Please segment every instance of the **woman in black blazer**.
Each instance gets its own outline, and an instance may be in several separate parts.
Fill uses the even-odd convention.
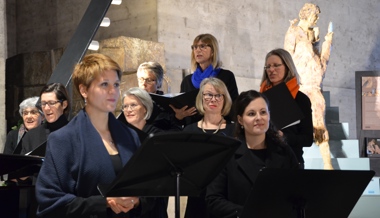
[[[298,168],[298,162],[292,150],[284,141],[270,122],[270,116],[268,108],[268,101],[264,95],[254,90],[250,90],[239,95],[235,103],[235,110],[237,114],[236,134],[243,142],[225,168],[207,188],[206,200],[209,211],[212,217],[224,218],[231,217],[238,217],[241,213],[245,202],[259,172],[263,168]]]

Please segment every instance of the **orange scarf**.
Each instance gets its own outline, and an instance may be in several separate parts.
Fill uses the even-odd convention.
[[[299,85],[298,85],[296,77],[294,77],[286,83],[286,85],[289,91],[293,97],[294,98],[295,98],[297,94],[299,89]],[[270,89],[271,87],[272,89],[272,85],[266,85],[266,81],[265,81],[261,84],[260,89],[260,91],[261,93]]]

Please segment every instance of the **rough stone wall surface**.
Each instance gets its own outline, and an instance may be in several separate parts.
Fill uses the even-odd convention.
[[[155,42],[138,39],[136,38],[120,36],[121,37],[112,38],[100,41],[99,49],[98,52],[109,56],[118,63],[122,70],[123,74],[120,86],[121,95],[130,88],[138,86],[136,74],[138,68],[141,63],[149,61],[154,61],[160,63],[165,71],[166,68],[164,56],[164,44]],[[83,101],[78,92],[75,91],[73,97],[73,108],[72,106],[73,117],[83,106]],[[120,98],[114,115],[120,114],[121,110],[121,98]],[[163,80],[163,91],[167,92],[168,80]],[[92,51],[87,53],[93,53]]]

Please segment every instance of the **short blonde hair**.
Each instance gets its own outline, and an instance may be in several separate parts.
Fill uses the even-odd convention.
[[[219,68],[222,66],[222,62],[220,60],[219,46],[217,40],[213,35],[207,33],[205,34],[201,34],[196,37],[193,42],[193,45],[197,45],[197,43],[201,41],[206,44],[209,45],[212,51],[212,55],[211,59],[212,59],[211,63],[214,69]],[[193,73],[197,68],[198,66],[198,64],[195,59],[194,52],[192,49],[191,56],[191,69]]]
[[[201,82],[199,91],[196,98],[196,107],[199,113],[199,114],[204,115],[205,113],[203,105],[203,95],[204,87],[207,83],[208,84],[212,85],[219,94],[223,94],[224,99],[222,111],[221,112],[222,116],[224,116],[228,115],[231,109],[232,103],[232,101],[227,88],[223,81],[217,78],[213,77],[208,77],[210,78],[206,78]]]
[[[79,85],[81,84],[88,88],[91,84],[94,79],[104,72],[108,70],[116,70],[119,80],[121,80],[122,72],[120,66],[112,59],[108,56],[103,54],[97,53],[93,53],[95,54],[90,54],[85,56],[80,63],[76,64],[72,75],[72,79],[75,87],[80,94]]]

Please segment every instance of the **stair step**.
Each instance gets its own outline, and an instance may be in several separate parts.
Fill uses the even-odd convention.
[[[346,122],[342,123],[326,123],[326,127],[329,132],[329,136],[330,140],[337,140],[348,139],[349,133],[349,124]]]
[[[347,140],[330,140],[329,142],[331,157],[334,158],[358,158],[360,157],[359,152],[359,147],[358,140],[356,139],[349,139]],[[306,158],[322,158],[321,154],[320,153],[319,146],[314,143],[311,147],[304,147],[303,150],[304,152],[303,157]]]
[[[339,123],[339,107],[326,107],[325,116],[325,123]]]
[[[333,167],[336,170],[370,170],[370,163],[369,158],[333,158],[331,159]],[[322,158],[304,158],[305,162],[305,169],[324,169],[323,165],[323,161]]]

